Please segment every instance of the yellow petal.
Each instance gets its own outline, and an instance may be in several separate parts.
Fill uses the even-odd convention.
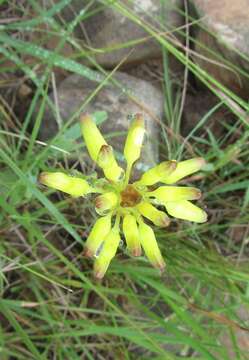
[[[123,230],[127,245],[128,251],[134,256],[140,256],[141,254],[141,248],[139,239],[139,235],[137,223],[135,217],[132,215],[128,214],[124,216],[123,225]]]
[[[81,124],[81,129],[84,140],[89,153],[91,157],[94,161],[97,161],[98,155],[100,150],[103,145],[107,145],[107,143],[98,129],[95,123],[92,119],[90,115],[86,114],[82,116],[80,120]]]
[[[110,232],[111,226],[111,215],[108,215],[98,219],[95,223],[89,235],[85,244],[85,255],[89,257],[90,257],[94,256],[102,243],[107,234]]]
[[[119,232],[118,230],[113,228],[107,235],[104,240],[104,244],[99,256],[98,257],[95,261],[94,266],[94,273],[96,278],[101,279],[102,279],[106,272],[112,259],[115,255],[119,244],[121,239],[120,238]]]
[[[206,212],[201,209],[190,202],[186,200],[181,201],[173,202],[168,202],[164,204],[168,213],[172,216],[177,218],[191,221],[199,223],[202,223],[207,221],[207,216]]]
[[[205,160],[202,158],[195,158],[183,161],[182,161],[178,163],[176,169],[168,176],[163,179],[163,182],[167,184],[172,184],[183,178],[200,170],[205,164]]]
[[[201,197],[201,193],[199,189],[192,187],[169,186],[168,186],[162,186],[155,190],[147,193],[150,197],[155,197],[158,201],[159,203],[163,204],[166,202],[172,201],[191,200],[198,199]]]
[[[162,182],[164,178],[165,178],[171,174],[176,168],[177,164],[177,162],[173,160],[174,161],[166,161],[150,169],[143,174],[141,178],[137,183],[148,186],[154,184],[158,182]]]
[[[140,202],[136,207],[142,215],[154,223],[154,225],[162,227],[165,227],[169,225],[169,221],[170,222],[168,217],[164,212],[157,209],[151,204],[148,202]]]
[[[114,156],[113,150],[111,146],[107,145],[102,145],[101,150],[100,148],[99,154],[97,160],[98,165],[103,169],[106,178],[110,180],[115,182],[122,179],[124,175],[124,170],[120,167],[118,165]]]
[[[61,172],[42,172],[39,177],[39,182],[51,188],[62,191],[68,194],[76,197],[79,196],[83,196],[89,193],[94,192],[94,189],[90,187],[86,180],[79,178],[70,176],[65,174]]]
[[[136,114],[134,119],[129,129],[125,144],[124,151],[124,156],[126,160],[128,165],[131,166],[140,156],[142,146],[144,137],[145,130],[144,125],[144,120],[142,115],[140,114]]]
[[[139,226],[139,231],[140,241],[143,248],[147,257],[154,267],[158,268],[162,271],[165,267],[165,263],[162,256],[156,240],[155,235],[151,227],[146,224],[140,221]]]
[[[105,215],[110,211],[114,209],[118,202],[118,198],[116,194],[113,192],[107,192],[109,193],[104,193],[104,194],[97,197],[96,196],[95,203],[95,208],[96,212],[100,215]]]

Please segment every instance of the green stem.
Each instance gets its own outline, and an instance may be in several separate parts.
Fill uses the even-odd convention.
[[[133,163],[127,163],[127,166],[125,174],[125,186],[127,186],[129,182],[131,171]]]
[[[92,193],[104,194],[102,193],[106,192],[102,189],[97,188],[93,187],[92,190],[93,188],[93,192]]]
[[[114,228],[115,231],[119,231],[120,220],[121,218],[120,214],[117,214],[115,221]]]
[[[143,222],[143,218],[142,218],[141,214],[137,213],[133,215],[137,218],[136,219],[137,223],[140,224]]]

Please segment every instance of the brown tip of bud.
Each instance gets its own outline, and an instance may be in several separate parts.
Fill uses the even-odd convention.
[[[164,261],[162,259],[162,261],[155,263],[154,265],[158,270],[159,268],[159,270],[161,274],[165,271],[166,265]]]
[[[112,147],[109,145],[105,144],[103,145],[102,145],[100,149],[100,153],[107,154],[108,154],[112,151]]]
[[[43,184],[45,180],[48,173],[46,172],[42,172],[38,177],[38,181]]]
[[[144,125],[144,118],[142,114],[143,113],[136,113],[134,117],[134,121],[138,124],[142,126]]]
[[[143,117],[142,113],[136,113],[134,117],[136,119],[143,119]]]
[[[201,191],[199,189],[197,192],[197,197],[198,195],[197,199],[200,199],[202,195]]]
[[[130,252],[132,256],[137,257],[141,256],[141,248],[139,247],[138,247],[131,249]]]
[[[168,227],[170,223],[170,219],[166,216],[162,218],[160,226],[163,227]]]
[[[175,160],[170,160],[170,168],[173,170],[175,170],[177,166],[177,161]]]
[[[94,272],[94,277],[98,280],[102,280],[104,276],[104,273],[101,271],[98,271]]]
[[[206,162],[204,158],[200,157],[198,158],[197,158],[202,168],[204,165],[206,165]]]
[[[103,201],[101,197],[100,196],[96,198],[95,201],[95,206],[98,210],[99,209],[103,207]]]
[[[94,256],[94,255],[93,251],[88,248],[85,248],[83,252],[83,256],[90,258],[93,258]]]
[[[80,122],[83,123],[87,122],[88,121],[92,121],[91,115],[87,113],[83,114],[80,116]]]
[[[192,200],[196,200],[201,198],[202,194],[200,190],[198,189],[194,189],[193,192],[194,199]]]

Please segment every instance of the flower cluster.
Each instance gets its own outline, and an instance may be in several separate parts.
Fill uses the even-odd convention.
[[[179,162],[173,160],[165,161],[145,172],[138,181],[130,183],[131,170],[135,162],[139,159],[145,133],[144,120],[141,114],[136,114],[129,129],[124,148],[124,156],[126,163],[126,170],[119,166],[115,158],[112,147],[106,142],[90,115],[86,114],[81,117],[81,128],[83,137],[90,156],[103,171],[105,178],[97,179],[93,184],[83,178],[68,175],[62,172],[42,172],[38,180],[43,184],[76,197],[83,196],[93,193],[97,193],[95,200],[95,210],[101,216],[94,225],[85,244],[85,255],[89,257],[95,257],[94,270],[96,278],[102,278],[106,272],[109,265],[116,252],[121,240],[120,235],[122,229],[125,238],[128,251],[134,256],[141,256],[142,249],[153,266],[163,271],[165,264],[156,240],[152,227],[146,223],[144,219],[157,226],[162,227],[168,226],[170,221],[169,215],[181,219],[201,223],[207,221],[207,215],[203,210],[193,204],[191,200],[199,199],[201,195],[199,189],[192,187],[172,186],[179,180],[201,169],[204,164],[203,158],[195,158]],[[167,212],[161,210],[165,208]]]

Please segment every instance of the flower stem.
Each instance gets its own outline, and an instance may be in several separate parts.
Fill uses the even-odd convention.
[[[127,186],[129,182],[131,172],[132,166],[134,164],[130,163],[127,163],[127,166],[125,176],[125,186]]]
[[[120,214],[117,214],[114,225],[114,229],[115,231],[119,231],[120,220],[121,218]]]

